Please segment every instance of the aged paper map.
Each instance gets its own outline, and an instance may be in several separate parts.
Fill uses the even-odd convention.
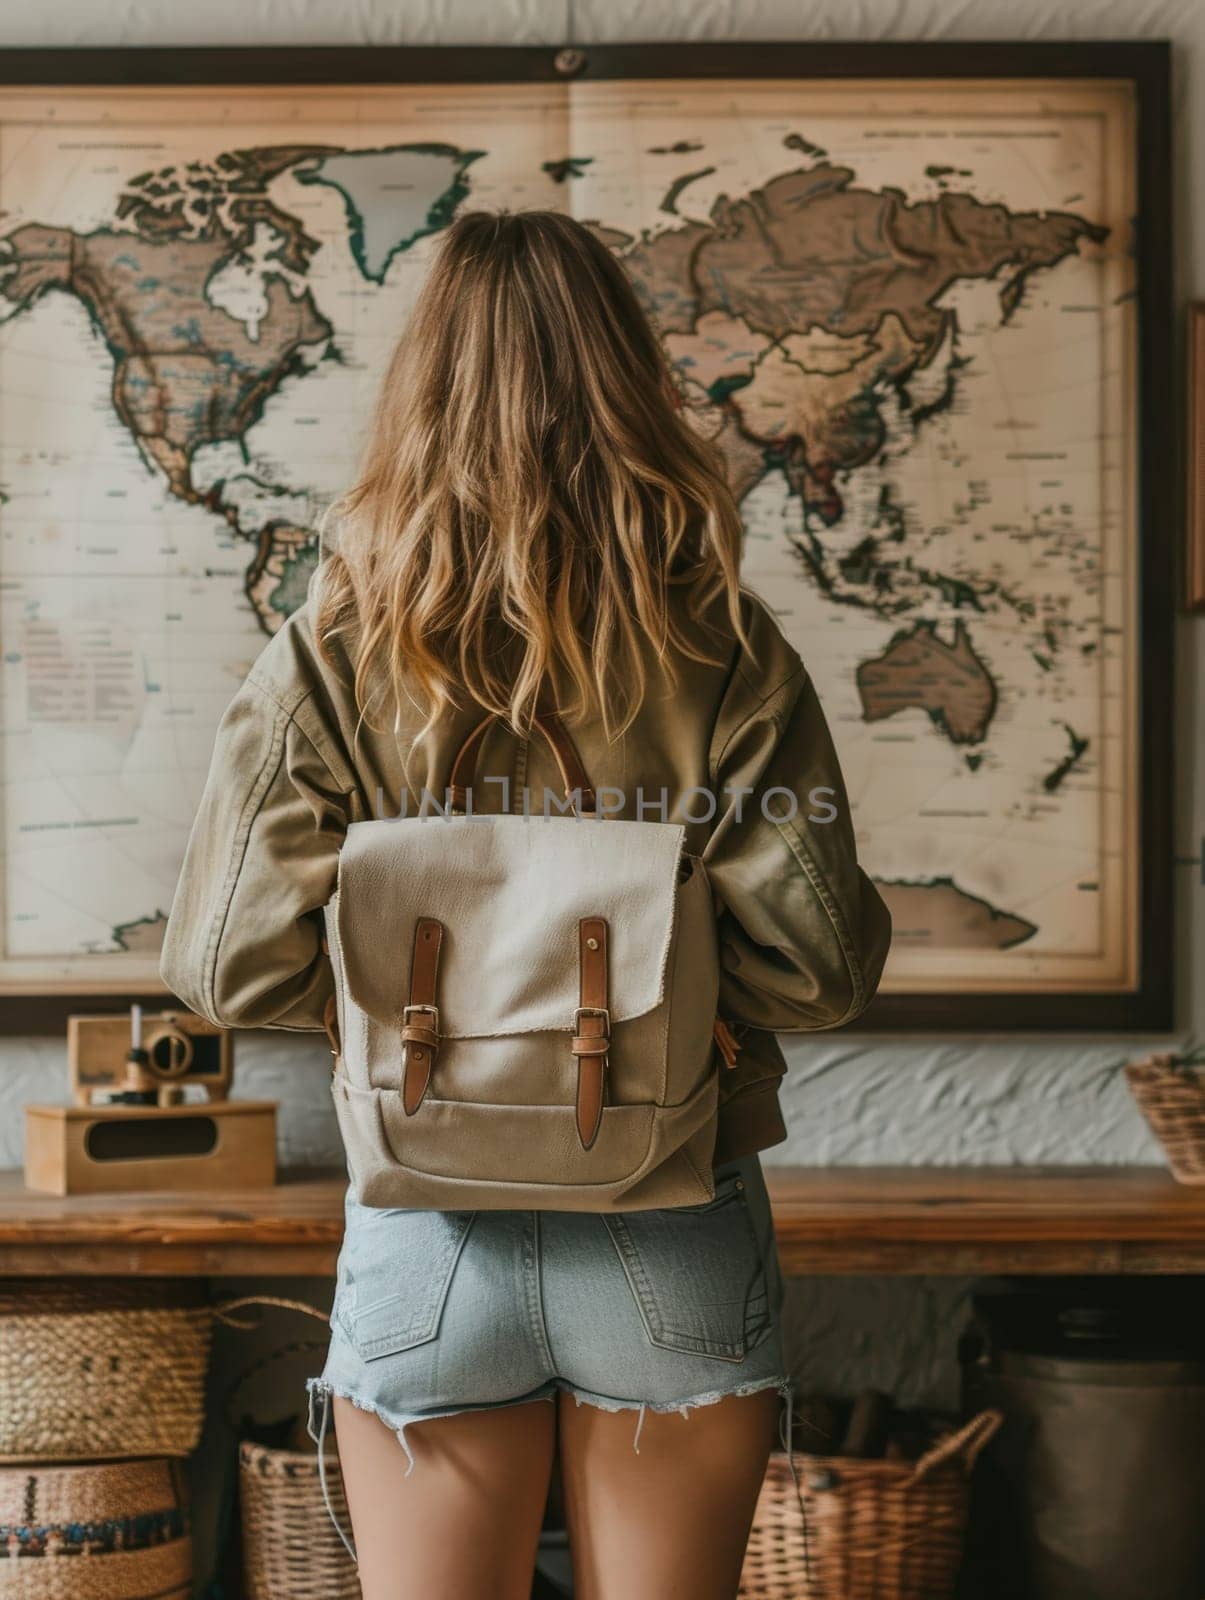
[[[628,267],[680,374],[698,427],[721,441],[746,523],[745,578],[771,602],[817,683],[845,768],[864,861],[891,903],[897,934],[884,988],[906,991],[1116,989],[1134,981],[1137,805],[1133,107],[1125,84],[881,81],[653,81],[541,86],[0,90],[0,620],[3,668],[3,916],[0,979],[11,988],[153,984],[157,948],[218,718],[258,650],[304,596],[323,508],[347,482],[384,358],[421,280],[439,230],[463,207],[558,207],[592,224]]]

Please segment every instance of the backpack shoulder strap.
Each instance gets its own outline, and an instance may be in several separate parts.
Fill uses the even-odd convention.
[[[597,798],[572,739],[556,711],[542,706],[533,719],[533,727],[550,747],[557,764],[566,799],[580,793],[580,811],[584,814],[596,814]],[[449,780],[451,805],[454,810],[464,811],[467,800],[467,792],[473,781],[484,736],[489,727],[501,718],[491,712],[467,734],[453,762]]]

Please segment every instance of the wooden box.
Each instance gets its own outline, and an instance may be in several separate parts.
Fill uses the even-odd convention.
[[[276,1177],[275,1103],[253,1101],[230,1101],[169,1106],[27,1106],[26,1111],[25,1182],[29,1189],[55,1195],[140,1191],[238,1189],[272,1187]]]

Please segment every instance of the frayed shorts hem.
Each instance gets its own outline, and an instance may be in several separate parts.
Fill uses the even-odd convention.
[[[793,1381],[783,1374],[665,1402],[617,1398],[581,1389],[561,1379],[552,1379],[529,1392],[506,1399],[438,1408],[412,1414],[395,1414],[356,1394],[350,1386],[333,1384],[321,1377],[308,1380],[309,1412],[308,1435],[317,1444],[328,1425],[328,1409],[332,1398],[339,1398],[376,1417],[395,1433],[407,1457],[407,1477],[414,1468],[415,1460],[406,1437],[406,1429],[414,1424],[446,1417],[501,1409],[541,1400],[554,1400],[559,1391],[571,1395],[578,1406],[585,1404],[610,1413],[629,1411],[639,1413],[632,1446],[637,1453],[646,1414],[650,1412],[661,1414],[676,1413],[687,1418],[692,1410],[717,1403],[725,1398],[742,1397],[774,1388],[791,1406]],[[319,1422],[314,1415],[320,1404],[324,1415]]]

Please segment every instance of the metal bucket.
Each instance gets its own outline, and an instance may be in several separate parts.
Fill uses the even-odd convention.
[[[985,1454],[973,1510],[965,1591],[992,1600],[1200,1600],[1205,1594],[1205,1360],[1169,1357],[1124,1358],[1115,1353],[1070,1354],[991,1349],[990,1339],[977,1350],[964,1349],[964,1396],[970,1408],[997,1407],[1005,1413],[1005,1426]]]

